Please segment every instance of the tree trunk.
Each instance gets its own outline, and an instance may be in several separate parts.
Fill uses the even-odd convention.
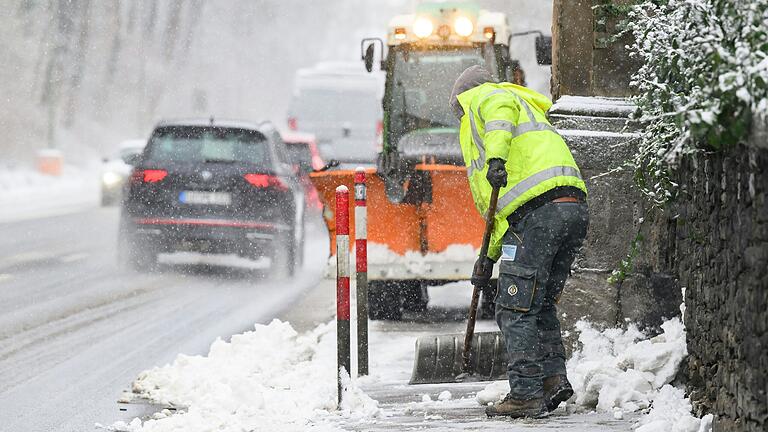
[[[181,15],[183,7],[181,0],[174,0],[168,4],[169,10],[163,40],[163,55],[166,62],[170,63],[173,58],[173,56],[181,24]]]
[[[71,38],[73,31],[73,9],[71,5],[76,1],[58,0],[51,9],[54,13],[53,49],[47,63],[41,98],[41,103],[48,106],[49,136],[48,147],[56,148],[55,136],[56,124],[56,113],[61,95],[61,89],[65,74],[65,67],[68,59],[71,43]]]
[[[119,60],[122,46],[122,31],[121,0],[115,0],[113,12],[113,38],[112,45],[107,63],[106,77],[105,84],[108,88],[112,84]]]
[[[80,93],[80,88],[84,75],[86,63],[86,54],[88,50],[89,41],[90,19],[91,0],[83,0],[78,6],[79,10],[79,35],[72,60],[73,67],[71,75],[65,114],[64,123],[64,127],[71,127],[76,117],[78,97]]]
[[[144,25],[144,36],[143,34],[145,40],[152,40],[156,26],[157,16],[157,0],[150,0],[149,5],[148,13],[147,13]]]

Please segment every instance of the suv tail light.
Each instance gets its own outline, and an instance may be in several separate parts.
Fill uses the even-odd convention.
[[[252,185],[259,188],[273,188],[281,190],[288,190],[287,186],[283,180],[276,176],[269,175],[265,174],[245,174],[244,177],[247,182]]]
[[[133,171],[131,175],[130,182],[133,183],[156,183],[162,181],[168,174],[166,170],[158,169],[149,169],[145,170],[139,169]]]
[[[298,130],[297,119],[294,117],[289,117],[287,120],[287,125],[290,130],[294,131]]]

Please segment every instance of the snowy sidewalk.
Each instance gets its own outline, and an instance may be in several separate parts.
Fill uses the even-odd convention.
[[[367,394],[378,401],[382,410],[382,417],[368,422],[353,423],[348,421],[343,425],[345,429],[356,431],[395,431],[414,430],[447,431],[461,430],[472,431],[498,431],[523,430],[532,432],[560,430],[565,431],[632,431],[632,423],[639,415],[632,414],[619,421],[610,413],[573,413],[561,407],[546,419],[536,420],[513,420],[501,418],[489,419],[484,413],[484,407],[480,406],[476,400],[477,393],[483,390],[487,383],[436,385],[424,385],[416,389],[410,388],[377,386],[373,388],[363,387]]]
[[[489,419],[484,412],[484,406],[478,402],[478,392],[484,398],[492,399],[508,390],[507,381],[444,384],[408,385],[412,367],[414,351],[413,344],[417,337],[435,333],[461,333],[464,329],[464,322],[426,324],[373,322],[371,346],[371,376],[358,380],[360,387],[366,394],[379,403],[380,415],[372,419],[339,422],[345,430],[358,431],[401,431],[408,430],[453,431],[457,430],[478,431],[495,431],[522,430],[534,432],[559,430],[578,431],[632,431],[632,422],[639,416],[631,415],[617,421],[611,412],[598,413],[583,409],[574,414],[575,405],[559,408],[549,418],[538,420],[513,420],[501,418]],[[496,330],[495,323],[488,321],[478,322],[478,331]]]
[[[499,399],[509,390],[506,381],[435,385],[408,385],[413,363],[414,343],[418,336],[462,332],[465,324],[461,319],[469,293],[456,286],[431,291],[432,303],[428,316],[417,322],[370,322],[370,375],[348,382],[341,407],[336,407],[336,354],[335,325],[332,318],[334,285],[328,280],[309,293],[284,318],[295,319],[298,329],[310,329],[299,333],[288,323],[277,320],[268,325],[256,325],[253,331],[233,336],[230,342],[217,340],[206,357],[179,355],[173,364],[142,372],[126,396],[150,414],[162,405],[179,407],[178,411],[162,411],[141,419],[128,418],[105,428],[110,430],[135,432],[206,431],[375,431],[428,430],[435,431],[474,430],[577,431],[708,432],[710,423],[690,416],[690,405],[681,391],[669,385],[685,352],[683,325],[677,319],[667,322],[664,335],[649,340],[634,328],[599,331],[582,322],[579,329],[582,346],[568,362],[569,375],[577,395],[544,420],[487,419],[483,406]],[[477,331],[496,329],[493,321],[480,321]]]

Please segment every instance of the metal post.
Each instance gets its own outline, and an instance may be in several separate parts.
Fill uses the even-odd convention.
[[[336,372],[337,378],[338,403],[341,403],[343,390],[341,378],[342,369],[351,376],[350,335],[350,287],[349,238],[349,192],[347,187],[342,185],[336,188],[336,208],[335,215],[337,270],[337,368]]]
[[[366,175],[363,168],[357,168],[355,175],[355,230],[356,264],[356,288],[357,324],[358,376],[369,375],[368,352],[368,291],[367,268],[367,204]]]

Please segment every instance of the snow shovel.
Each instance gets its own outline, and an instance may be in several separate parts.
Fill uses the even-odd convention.
[[[506,377],[508,360],[505,343],[500,332],[474,332],[480,293],[482,286],[475,285],[468,314],[467,328],[465,334],[441,335],[422,337],[418,338],[415,345],[416,356],[410,384],[427,384],[472,381],[481,381],[502,379]],[[479,256],[485,256],[488,251],[500,189],[494,188],[491,195],[485,230]]]

